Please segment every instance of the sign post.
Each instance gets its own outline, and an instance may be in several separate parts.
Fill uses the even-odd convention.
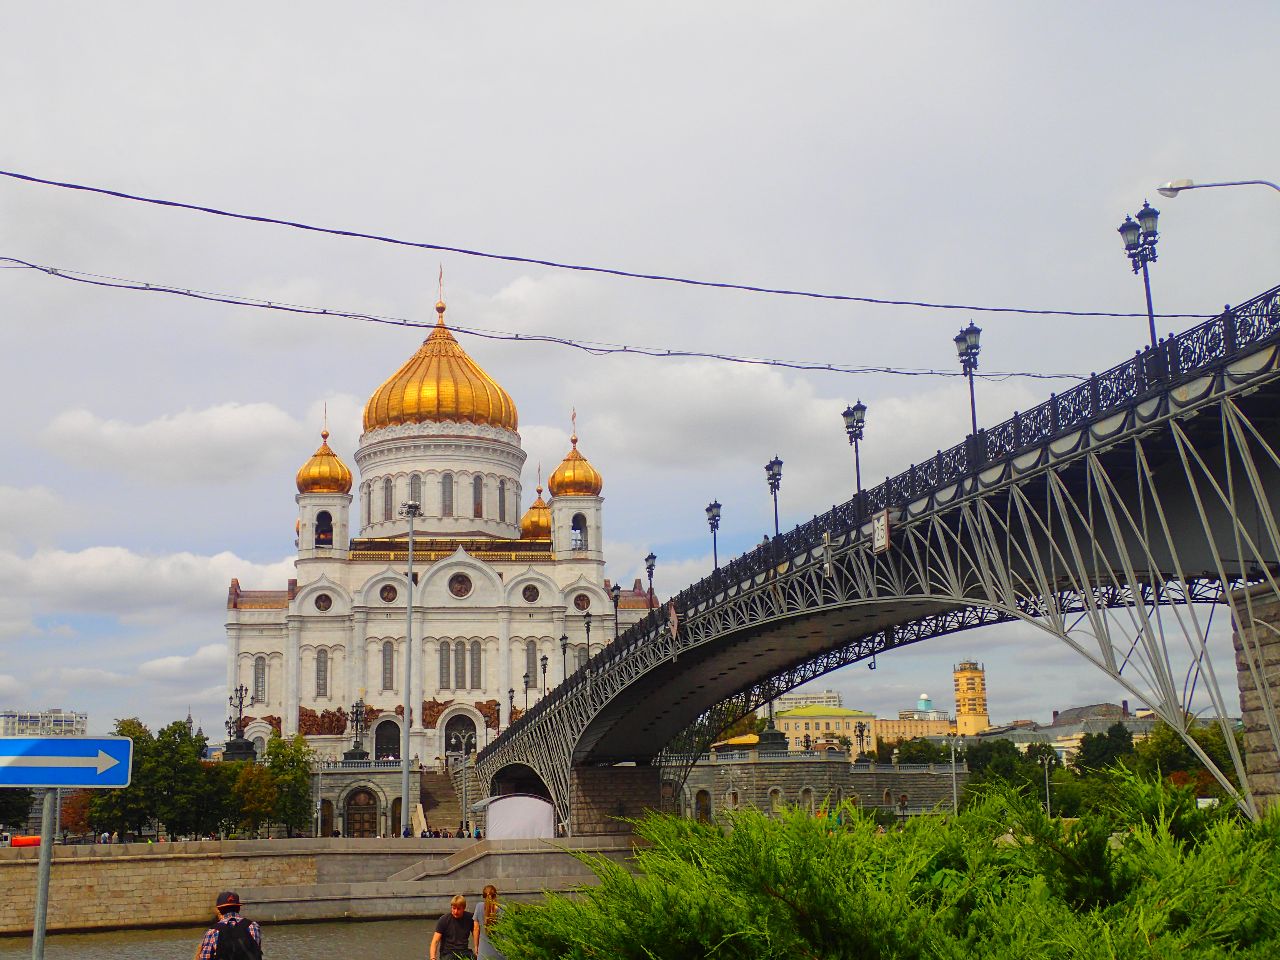
[[[33,929],[32,960],[43,960],[54,829],[54,801],[62,788],[85,789],[121,788],[130,785],[133,743],[128,737],[90,737],[58,736],[54,737],[0,737],[0,788],[47,787],[42,806],[41,839]]]

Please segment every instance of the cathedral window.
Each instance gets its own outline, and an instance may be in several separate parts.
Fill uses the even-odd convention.
[[[333,542],[333,527],[331,514],[327,511],[321,511],[316,515],[315,528],[315,545],[319,547],[331,547]]]
[[[442,690],[451,688],[450,675],[450,645],[448,641],[441,641],[439,649],[439,681],[438,685]]]
[[[422,505],[422,483],[420,475],[414,474],[410,479],[409,489],[410,493],[409,498],[410,500]]]
[[[372,488],[371,484],[364,484],[362,487],[363,515],[364,526],[368,526],[371,522],[371,506]]]
[[[482,689],[482,650],[480,641],[472,641],[470,648],[470,657],[471,689]]]
[[[588,543],[587,524],[585,516],[580,513],[574,515],[571,522],[572,539],[571,544],[571,548],[575,550],[584,550],[588,549]]]
[[[507,518],[506,489],[506,484],[504,479],[500,479],[498,485],[498,518],[500,522],[505,522]]]
[[[481,519],[484,515],[484,485],[482,476],[476,475],[473,479],[473,517]]]
[[[454,480],[453,475],[449,473],[444,473],[441,479],[441,516],[446,517],[452,517],[454,514]]]
[[[385,641],[382,646],[382,690],[387,691],[394,689],[394,644],[390,641]]]
[[[464,690],[467,688],[466,676],[467,660],[467,654],[466,643],[460,640],[455,643],[454,655],[455,681],[454,685],[457,690]]]
[[[328,698],[328,688],[329,658],[327,649],[320,648],[316,653],[316,698]]]
[[[265,656],[259,656],[254,659],[253,674],[253,695],[252,702],[265,704],[267,692],[267,662]]]
[[[538,666],[537,659],[537,643],[533,640],[527,640],[525,650],[525,684],[526,688],[535,686]]]
[[[394,515],[393,506],[394,495],[393,482],[391,478],[386,478],[383,482],[383,520],[388,521],[392,519]]]

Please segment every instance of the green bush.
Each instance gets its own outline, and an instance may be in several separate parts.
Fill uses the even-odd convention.
[[[600,882],[574,896],[549,895],[542,904],[514,908],[500,920],[494,938],[511,960],[570,958],[623,960],[799,958],[889,960],[1173,958],[1188,960],[1227,956],[1253,958],[1280,956],[1280,814],[1258,824],[1243,823],[1226,811],[1199,812],[1176,787],[1117,774],[1112,811],[1074,821],[1048,820],[1037,801],[1008,788],[992,788],[952,819],[922,816],[886,833],[853,806],[824,819],[793,809],[774,819],[756,810],[742,810],[716,825],[654,815],[634,825],[645,843],[628,866],[586,856]]]

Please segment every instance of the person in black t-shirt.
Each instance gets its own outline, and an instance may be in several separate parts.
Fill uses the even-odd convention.
[[[479,927],[472,913],[466,911],[466,898],[460,895],[452,897],[450,911],[439,919],[430,945],[429,960],[472,960],[475,956],[474,952],[479,934]]]

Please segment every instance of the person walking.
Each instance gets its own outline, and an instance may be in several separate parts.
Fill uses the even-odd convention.
[[[479,934],[478,926],[472,913],[466,911],[466,897],[456,894],[451,900],[450,911],[438,920],[429,950],[429,960],[475,960],[474,947]]]
[[[490,930],[500,914],[501,908],[498,899],[498,893],[495,886],[491,884],[484,887],[482,893],[482,902],[476,913],[478,932],[476,955],[481,960],[505,960],[505,956],[495,947],[490,939]]]
[[[205,933],[195,954],[194,960],[262,960],[261,931],[259,924],[240,915],[241,902],[238,894],[233,891],[225,891],[217,895],[215,906],[215,925]]]

